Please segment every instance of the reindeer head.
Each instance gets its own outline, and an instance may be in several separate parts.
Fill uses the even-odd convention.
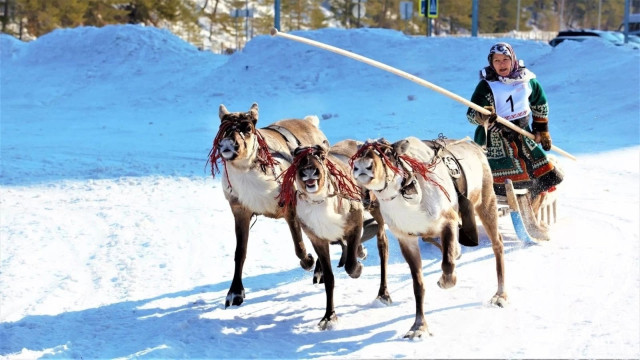
[[[429,176],[433,168],[437,165],[438,157],[434,157],[431,162],[427,164],[409,155],[410,142],[404,139],[392,144],[383,139],[375,141],[368,141],[358,149],[356,153],[350,160],[354,177],[360,185],[370,190],[382,191],[393,182],[393,188],[399,191],[403,196],[415,193],[415,176],[419,174],[425,181],[441,189],[449,199],[449,195],[443,186]]]
[[[306,146],[299,147],[294,150],[294,158],[290,167],[280,175],[282,178],[282,183],[281,192],[278,197],[280,202],[283,206],[295,206],[296,202],[296,186],[300,193],[306,194],[307,198],[312,198],[321,199],[329,196],[338,195],[343,198],[360,201],[360,190],[352,178],[328,158],[328,144],[320,144],[322,145]]]
[[[238,112],[230,113],[224,105],[220,105],[219,111],[219,115],[221,122],[218,132],[213,142],[213,146],[210,152],[208,161],[212,166],[212,175],[218,172],[217,163],[217,159],[222,159],[226,167],[227,162],[238,163],[244,162],[245,166],[256,160],[265,172],[267,167],[274,168],[278,163],[272,156],[265,140],[255,127],[258,120],[258,106],[255,102],[248,112]]]
[[[294,152],[296,167],[296,183],[299,190],[310,194],[314,194],[325,188],[325,184],[327,180],[327,170],[325,165],[325,161],[328,149],[322,145],[317,145],[309,147],[298,147]]]
[[[376,140],[369,140],[359,147],[357,152],[350,160],[354,177],[359,184],[367,189],[376,190],[380,190],[384,188],[389,180],[390,171],[395,174],[401,172],[397,163],[398,156],[405,153],[408,147],[408,143],[405,139],[393,144],[383,138]]]
[[[221,121],[220,127],[214,143],[219,155],[226,161],[233,161],[237,159],[247,159],[253,155],[257,140],[255,124],[256,125],[258,118],[258,106],[255,102],[248,112],[229,112],[224,105],[220,105],[219,112],[219,117]]]

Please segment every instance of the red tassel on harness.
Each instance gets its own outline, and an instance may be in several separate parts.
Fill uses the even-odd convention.
[[[211,172],[213,179],[218,172],[219,174],[218,160],[221,160],[224,166],[229,187],[232,188],[227,171],[227,165],[226,161],[219,152],[219,144],[221,140],[232,126],[235,125],[232,121],[223,121],[220,126],[218,132],[214,138],[212,147],[208,155],[207,162],[205,166],[211,163]],[[257,140],[258,146],[257,161],[265,172],[267,167],[271,168],[275,175],[275,166],[280,163],[274,159],[263,136],[254,128],[253,133]]]
[[[305,157],[315,149],[312,148],[307,148],[299,153],[293,160],[291,166],[284,172],[279,175],[277,179],[282,179],[281,190],[277,197],[280,206],[284,206],[285,210],[292,206],[295,207],[297,199],[296,196],[296,192],[294,183],[297,170],[300,163],[304,157]]]
[[[435,161],[428,165],[426,165],[422,162],[406,155],[399,155],[398,158],[406,162],[412,171],[416,172],[426,180],[432,183],[436,186],[440,188],[447,197],[449,201],[451,201],[448,193],[441,184],[430,178],[427,174],[432,172],[432,168],[436,166],[437,162]],[[405,175],[403,170],[392,164],[391,160],[385,154],[382,150],[379,143],[366,143],[357,151],[355,155],[350,158],[349,163],[352,168],[355,160],[360,157],[362,157],[365,152],[371,149],[377,152],[380,157],[385,164],[390,169],[396,174]]]
[[[428,176],[428,173],[432,173],[432,169],[437,165],[437,161],[433,161],[428,165],[414,158],[410,157],[406,155],[400,155],[399,158],[406,162],[413,171],[421,175],[425,180],[430,182],[441,189],[449,201],[451,201],[449,194],[443,186]]]
[[[296,206],[297,200],[295,186],[295,177],[300,164],[305,157],[318,150],[313,147],[308,147],[298,152],[291,165],[288,169],[279,176],[282,180],[281,191],[277,198],[280,205],[285,207]],[[325,158],[324,161],[328,172],[335,181],[336,192],[343,197],[352,200],[359,201],[361,196],[359,188],[351,178],[337,167],[333,162]]]

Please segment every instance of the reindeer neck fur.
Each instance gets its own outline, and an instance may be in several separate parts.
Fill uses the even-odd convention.
[[[322,188],[318,191],[314,193],[309,193],[303,190],[298,190],[298,200],[296,208],[296,212],[300,220],[312,231],[318,236],[325,239],[335,240],[343,237],[349,216],[355,211],[363,211],[362,203],[348,199],[339,194],[334,182],[332,179],[326,179]],[[342,163],[330,154],[329,157],[333,163],[338,165],[346,173],[348,171]],[[324,163],[325,170],[324,175],[329,174]]]
[[[273,168],[261,166],[259,159],[257,158],[258,150],[258,142],[256,141],[249,156],[243,159],[239,159],[232,161],[226,163],[226,170],[222,172],[222,181],[224,193],[227,198],[235,198],[246,207],[258,214],[262,214],[273,217],[276,217],[282,211],[276,199],[280,191],[280,183],[276,179],[284,169],[286,169],[290,164],[286,159],[278,158],[279,165],[274,166]],[[272,136],[267,132],[261,132],[270,150],[282,150],[283,146],[277,137]],[[288,154],[288,149],[285,144],[285,150]]]

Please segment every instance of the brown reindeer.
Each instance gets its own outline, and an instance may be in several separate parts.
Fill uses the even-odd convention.
[[[353,278],[359,278],[363,267],[357,260],[358,254],[362,255],[361,238],[365,210],[361,201],[361,190],[355,183],[347,161],[357,150],[355,141],[344,141],[334,148],[335,154],[330,153],[326,145],[305,146],[295,149],[293,163],[283,175],[281,198],[287,208],[294,207],[302,228],[310,240],[318,256],[318,265],[315,278],[322,277],[325,285],[326,299],[326,311],[318,325],[323,330],[330,328],[337,322],[337,316],[334,309],[333,294],[335,282],[330,259],[329,244],[338,242],[343,244],[343,254],[339,266],[344,262],[346,272]],[[382,216],[376,207],[373,216],[378,222],[377,233],[381,265],[381,284],[377,299],[388,304],[392,302],[386,286],[386,265],[388,254],[387,238],[382,221]]]
[[[303,240],[300,226],[293,208],[285,209],[277,199],[282,186],[277,180],[280,174],[288,168],[292,160],[292,150],[301,145],[310,145],[328,142],[324,134],[319,130],[319,118],[309,116],[304,119],[290,119],[278,121],[264,128],[256,129],[258,118],[258,105],[254,103],[248,112],[229,112],[224,105],[220,105],[219,116],[221,122],[209,156],[213,177],[218,171],[218,160],[222,161],[224,169],[221,183],[225,197],[228,201],[235,220],[236,242],[234,276],[225,301],[225,308],[231,305],[240,306],[246,296],[242,282],[242,272],[247,252],[250,222],[251,218],[256,215],[262,215],[272,218],[284,218],[290,229],[296,255],[300,260],[300,265],[306,270],[313,268],[314,260],[312,254],[307,254]]]
[[[491,242],[496,261],[498,288],[490,303],[503,307],[508,301],[504,286],[504,254],[502,237],[498,230],[496,198],[493,189],[493,182],[489,165],[481,148],[470,141],[441,140],[430,142],[424,142],[414,137],[410,137],[391,144],[383,139],[365,143],[352,158],[353,174],[359,184],[372,192],[379,202],[384,221],[398,240],[401,251],[410,268],[412,276],[416,308],[415,322],[404,337],[410,338],[421,337],[423,333],[429,333],[423,310],[424,294],[422,263],[417,237],[429,238],[440,237],[442,244],[443,257],[441,266],[443,272],[437,284],[445,289],[456,285],[455,261],[460,251],[458,241],[470,246],[477,245],[477,230],[475,224],[475,213],[479,216]]]

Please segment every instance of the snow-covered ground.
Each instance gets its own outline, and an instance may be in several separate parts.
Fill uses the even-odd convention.
[[[548,243],[527,247],[518,241],[507,216],[499,224],[505,239],[508,308],[497,308],[487,304],[496,289],[495,265],[489,241],[481,230],[481,245],[463,250],[455,289],[438,289],[441,256],[432,245],[421,243],[426,289],[426,316],[432,336],[414,342],[401,338],[413,322],[415,308],[410,272],[391,236],[389,282],[393,305],[387,307],[374,301],[379,283],[379,261],[374,241],[365,243],[369,253],[361,279],[352,279],[341,269],[336,269],[335,303],[340,326],[327,332],[316,329],[325,307],[324,286],[313,286],[311,274],[299,268],[284,221],[259,218],[252,228],[244,276],[247,297],[240,307],[223,308],[232,276],[235,241],[232,215],[222,193],[219,177],[212,179],[205,163],[219,123],[216,111],[222,102],[232,111],[247,111],[253,102],[260,104],[260,126],[284,118],[317,114],[330,141],[384,137],[393,141],[409,135],[431,140],[441,133],[452,139],[472,135],[474,129],[465,118],[466,107],[429,89],[356,61],[281,38],[258,36],[241,52],[229,57],[200,51],[164,30],[133,26],[58,30],[27,44],[1,34],[0,317],[0,357],[12,358],[371,358],[640,358],[640,51],[593,41],[563,43],[554,49],[544,43],[508,39],[542,83],[551,101],[550,131],[556,145],[578,157],[577,163],[559,156],[567,176],[559,191],[559,218]],[[371,29],[347,30],[325,29],[295,34],[335,45],[404,70],[464,97],[470,97],[494,39],[408,37],[396,31]],[[333,261],[336,266],[340,248],[333,248]]]

